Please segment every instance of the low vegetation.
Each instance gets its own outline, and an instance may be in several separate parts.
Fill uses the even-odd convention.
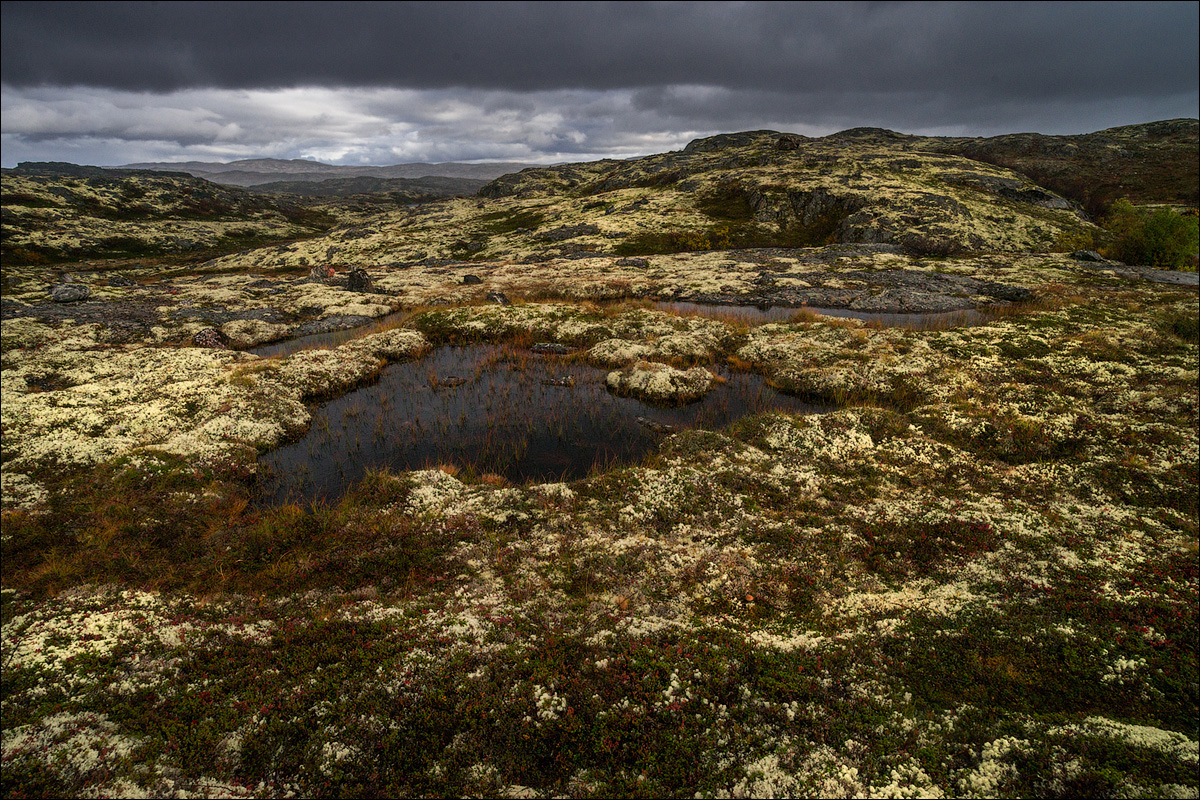
[[[1138,209],[1124,199],[1113,204],[1105,221],[1105,226],[1114,238],[1105,252],[1109,257],[1131,264],[1147,265],[1163,268],[1197,270],[1200,248],[1200,218],[1195,207],[1182,214],[1169,207],[1161,207],[1154,209]]]
[[[50,269],[5,264],[3,345],[2,784],[4,796],[606,796],[783,797],[1197,796],[1200,750],[1198,345],[1196,288],[1184,280],[1053,253],[1056,232],[1093,231],[1069,208],[1025,212],[985,188],[1034,191],[1011,173],[980,172],[921,201],[894,176],[962,162],[890,154],[869,180],[876,144],[845,147],[863,159],[805,165],[847,193],[769,179],[774,159],[824,154],[778,148],[776,138],[743,133],[689,148],[714,174],[688,175],[673,156],[520,172],[477,197],[391,214],[362,228],[164,273],[156,263],[126,270],[135,285],[107,285],[108,272],[76,271],[95,296],[74,305],[49,301]],[[514,375],[534,343],[560,344],[565,355],[625,376],[754,371],[789,393],[835,406],[821,413],[757,413],[721,429],[665,431],[655,452],[636,463],[602,463],[580,480],[517,483],[457,464],[370,473],[340,497],[301,503],[265,503],[257,488],[258,455],[300,436],[321,399],[344,397],[399,361],[420,361],[435,345],[503,342]],[[622,255],[602,250],[649,232],[752,226],[810,223],[874,181],[893,202],[894,242]],[[653,300],[752,302],[764,292],[819,291],[848,305],[887,302],[990,311],[975,324],[914,330],[802,310],[778,322],[674,311]],[[385,318],[359,338],[271,357],[196,346],[195,334],[214,326],[242,348],[307,331],[313,324]],[[308,277],[308,268],[346,260],[369,267],[370,290]],[[454,405],[456,383],[431,373],[452,429],[472,412]],[[486,242],[469,263],[445,256],[455,241]],[[734,190],[725,171],[759,174]],[[966,251],[931,252],[949,239]]]

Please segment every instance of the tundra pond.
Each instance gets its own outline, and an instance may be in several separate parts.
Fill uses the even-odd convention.
[[[311,428],[302,439],[272,451],[260,458],[263,497],[277,503],[293,500],[336,499],[373,469],[400,471],[446,466],[504,478],[511,483],[578,480],[598,468],[641,461],[667,433],[687,428],[719,430],[746,415],[773,411],[804,413],[833,411],[834,406],[808,404],[770,388],[760,375],[712,364],[719,384],[697,402],[664,406],[614,394],[605,388],[606,371],[574,359],[532,353],[523,347],[497,346],[442,347],[416,361],[389,365],[375,382],[315,408]]]

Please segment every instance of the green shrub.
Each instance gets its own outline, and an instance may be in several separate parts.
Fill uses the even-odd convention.
[[[1169,208],[1160,208],[1151,213],[1135,207],[1125,198],[1114,203],[1103,225],[1114,236],[1113,241],[1106,251],[1106,255],[1126,263],[1178,269],[1188,267],[1196,269],[1197,248],[1200,237],[1198,218],[1194,210],[1181,214]]]

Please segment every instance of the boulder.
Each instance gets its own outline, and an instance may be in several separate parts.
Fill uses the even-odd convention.
[[[364,268],[356,267],[349,272],[347,285],[347,289],[351,291],[364,292],[374,292],[374,288],[372,280]]]
[[[323,283],[333,278],[335,274],[335,270],[329,266],[314,266],[310,271],[306,279],[309,282],[314,282]]]
[[[575,225],[563,226],[537,234],[535,238],[545,241],[555,242],[564,241],[581,236],[598,234],[600,230],[596,225],[589,223],[580,223]]]
[[[507,306],[511,305],[511,301],[503,292],[497,291],[491,291],[487,293],[486,298],[489,301],[503,306]]]
[[[479,276],[472,274],[465,274],[462,279],[462,285],[475,285],[482,284],[483,280]]]
[[[1098,252],[1091,250],[1078,250],[1070,253],[1070,258],[1081,261],[1099,263],[1105,263],[1107,260]]]
[[[195,334],[192,338],[193,346],[216,349],[229,349],[229,340],[227,336],[220,331],[214,328],[205,328]]]
[[[629,395],[648,402],[669,405],[679,405],[699,400],[710,390],[714,382],[714,375],[700,366],[683,371],[659,362],[639,361],[631,367],[610,372],[606,379],[606,385],[610,391],[622,395]]]
[[[52,301],[58,303],[69,303],[87,300],[91,294],[91,290],[89,286],[85,284],[73,283],[64,283],[53,286],[50,290],[50,296]]]
[[[117,275],[108,279],[108,285],[112,287],[130,287],[139,285],[135,281],[125,276]]]

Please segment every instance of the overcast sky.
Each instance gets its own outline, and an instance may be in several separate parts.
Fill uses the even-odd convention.
[[[106,165],[155,160],[230,160],[255,157],[308,158],[344,165],[463,160],[571,161],[640,155],[680,148],[693,138],[720,132],[767,128],[817,136],[860,125],[936,135],[992,135],[1012,132],[1083,133],[1119,125],[1200,115],[1200,19],[1198,3],[562,3],[4,2],[2,14],[2,162],[57,160]]]

